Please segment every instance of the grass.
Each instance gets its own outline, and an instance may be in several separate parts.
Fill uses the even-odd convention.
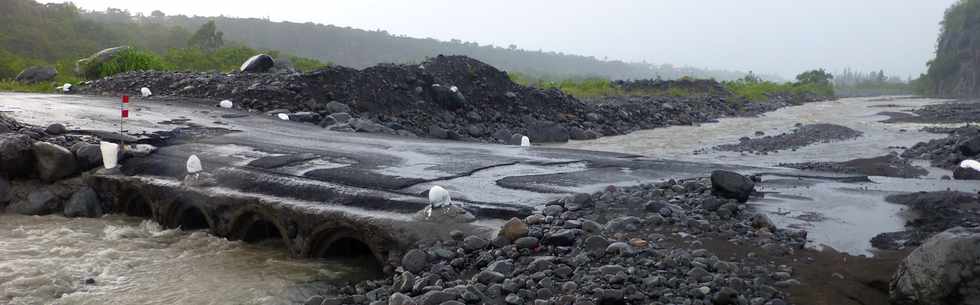
[[[725,82],[724,85],[734,94],[747,100],[759,102],[768,100],[770,94],[777,94],[806,95],[829,96],[834,96],[833,88],[829,85],[790,83],[778,83],[766,81],[750,82],[742,80]]]

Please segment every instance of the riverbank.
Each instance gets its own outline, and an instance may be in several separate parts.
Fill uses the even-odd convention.
[[[335,131],[382,133],[404,136],[514,144],[523,135],[529,136],[534,143],[562,142],[625,134],[638,130],[710,122],[722,117],[756,115],[782,107],[826,99],[814,96],[773,94],[764,101],[749,101],[723,89],[702,91],[704,86],[687,88],[683,81],[664,81],[636,86],[656,88],[665,86],[690,91],[689,96],[617,96],[585,100],[580,100],[557,89],[542,89],[515,84],[504,71],[464,56],[437,56],[417,65],[386,64],[359,70],[334,66],[306,73],[235,73],[131,72],[83,83],[74,91],[81,94],[110,95],[138,95],[142,87],[150,88],[154,96],[140,101],[197,100],[214,106],[221,100],[230,100],[235,108],[274,115],[284,113],[292,120],[310,123]]]

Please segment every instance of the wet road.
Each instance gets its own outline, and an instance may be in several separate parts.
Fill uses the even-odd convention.
[[[510,209],[539,205],[572,193],[593,192],[609,185],[631,185],[675,178],[703,176],[715,169],[737,167],[716,165],[699,162],[673,162],[628,154],[583,151],[544,147],[521,148],[516,146],[406,138],[373,134],[332,132],[304,123],[283,121],[261,114],[230,110],[189,102],[132,99],[131,114],[125,126],[128,134],[146,139],[148,134],[189,126],[202,129],[235,131],[162,148],[142,164],[129,167],[130,174],[146,174],[181,177],[185,159],[195,153],[202,159],[205,169],[234,168],[301,182],[312,180],[382,198],[392,198],[408,195],[416,196],[433,184],[444,185],[454,196],[480,206]],[[119,130],[119,101],[111,98],[66,95],[0,94],[0,110],[25,123],[42,126],[62,122],[71,130]],[[288,182],[281,187],[289,189]]]

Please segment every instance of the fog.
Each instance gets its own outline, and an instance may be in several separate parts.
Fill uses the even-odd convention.
[[[396,34],[445,40],[454,39],[503,46],[514,44],[523,49],[555,51],[614,59],[777,74],[789,78],[806,69],[823,68],[836,72],[846,68],[863,71],[884,69],[889,75],[916,76],[923,71],[933,52],[942,14],[956,0],[870,0],[856,1],[834,0],[812,1],[782,0],[624,1],[620,0],[600,1],[567,0],[559,1],[461,1],[439,0],[391,1],[369,0],[345,1],[307,1],[285,0],[245,4],[240,1],[191,1],[73,0],[83,9],[100,10],[110,7],[148,14],[156,9],[169,14],[268,18],[275,21],[311,22],[373,30],[380,29]]]

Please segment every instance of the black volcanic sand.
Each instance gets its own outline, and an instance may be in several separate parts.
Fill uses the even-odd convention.
[[[715,150],[765,154],[782,150],[792,150],[813,144],[852,139],[862,136],[863,133],[844,126],[829,124],[812,124],[799,127],[788,133],[784,133],[774,136],[768,136],[757,138],[742,137],[738,144],[727,144],[716,146]]]
[[[882,122],[889,123],[966,123],[977,122],[980,117],[980,101],[956,101],[940,104],[928,105],[913,111],[917,116],[907,116],[903,115],[897,116]]]
[[[903,159],[894,154],[890,154],[884,156],[869,158],[856,159],[842,162],[813,162],[781,164],[778,166],[806,170],[852,174],[859,174],[871,176],[900,177],[898,178],[914,178],[927,175],[928,171],[920,167],[912,165],[909,160]]]
[[[910,219],[906,225],[906,231],[882,233],[872,239],[872,246],[881,249],[909,249],[919,246],[924,240],[937,233],[957,226],[968,227],[980,226],[980,201],[975,194],[961,192],[946,191],[942,192],[922,192],[890,196],[885,199],[890,202],[907,206],[906,216]]]

